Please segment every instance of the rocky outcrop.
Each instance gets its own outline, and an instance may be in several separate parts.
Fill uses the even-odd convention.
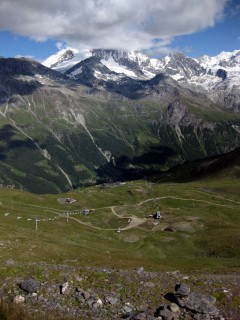
[[[208,320],[212,319],[216,320],[220,319],[224,320],[224,318],[219,315],[219,312],[215,305],[216,301],[216,298],[210,295],[207,295],[196,292],[192,292],[189,286],[182,284],[176,286],[175,293],[168,293],[165,298],[173,302],[167,305],[166,304],[159,307],[154,315],[159,318],[157,319],[166,320],[191,319],[200,320]]]
[[[190,287],[189,287],[185,285],[179,285],[176,287],[176,291],[175,295],[177,302],[180,307],[193,312],[203,314],[217,316],[219,312],[218,313],[218,309],[215,306],[216,298],[212,296],[208,295],[201,294],[196,292],[191,292]]]

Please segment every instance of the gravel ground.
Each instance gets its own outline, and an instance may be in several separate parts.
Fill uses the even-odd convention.
[[[175,293],[176,285],[183,284],[190,288],[191,292],[204,295],[210,295],[216,298],[215,306],[218,310],[218,318],[205,314],[200,314],[180,307],[179,316],[172,319],[199,319],[203,320],[213,319],[240,320],[240,274],[221,274],[199,273],[184,274],[178,271],[168,272],[147,272],[141,267],[135,270],[125,270],[90,268],[68,264],[64,265],[48,265],[44,263],[21,265],[8,261],[6,265],[6,274],[0,277],[0,299],[7,302],[11,302],[19,296],[24,297],[20,302],[29,313],[47,313],[59,319],[59,314],[70,319],[102,319],[106,320],[119,319],[169,319],[157,316],[157,310],[163,306],[168,308]]]

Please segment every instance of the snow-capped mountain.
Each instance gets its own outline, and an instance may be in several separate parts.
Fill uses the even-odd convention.
[[[214,102],[220,103],[227,108],[231,109],[235,112],[240,112],[240,50],[236,50],[232,52],[223,52],[218,55],[214,57],[206,56],[201,57],[195,60],[207,71],[198,77],[192,77],[188,83],[192,88],[198,91],[201,91],[208,95]]]
[[[155,77],[158,73],[163,73],[177,81],[180,85],[205,94],[213,101],[222,105],[227,108],[231,109],[235,112],[240,112],[240,50],[236,50],[232,52],[223,52],[214,57],[206,56],[206,55],[196,59],[191,58],[181,53],[173,53],[159,59],[152,58],[141,52],[128,52],[117,50],[103,50],[99,49],[82,52],[72,48],[67,48],[48,58],[43,64],[56,70],[65,73],[69,76],[83,82],[83,77],[89,80],[94,82],[94,79],[104,81],[119,82],[127,79],[142,80],[149,80]],[[92,57],[91,64],[91,68],[87,58]],[[89,79],[88,72],[91,74],[91,79]]]
[[[52,55],[42,62],[43,65],[50,68],[63,73],[69,69],[76,64],[90,56],[91,56],[91,52],[89,50],[83,51],[78,51],[80,50],[74,48],[68,47],[68,48],[60,50],[60,51],[53,55]]]

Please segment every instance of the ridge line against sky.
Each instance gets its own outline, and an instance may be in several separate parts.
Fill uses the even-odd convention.
[[[133,50],[144,50],[152,56],[156,57],[168,54],[174,51],[180,51],[185,53],[189,56],[195,57],[207,54],[213,56],[223,51],[232,51],[240,48],[240,0],[234,0],[157,0],[67,0],[45,0],[41,1],[35,0],[1,0],[0,9],[0,55],[6,57],[27,56],[42,61],[62,48],[69,46],[82,50],[95,48]]]

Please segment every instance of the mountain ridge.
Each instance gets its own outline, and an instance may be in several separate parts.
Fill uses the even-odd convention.
[[[108,49],[108,50],[97,49],[97,50],[88,51],[88,55],[96,58],[111,71],[120,75],[122,74],[133,79],[144,80],[150,79],[159,73],[163,73],[171,77],[179,83],[182,87],[189,88],[194,91],[203,93],[209,97],[212,101],[232,110],[237,113],[240,111],[240,92],[239,88],[240,74],[240,50],[236,50],[232,52],[223,52],[214,57],[204,56],[197,58],[190,58],[181,53],[174,53],[158,59],[148,57],[147,55],[140,52],[128,52]],[[78,51],[75,55],[76,60],[74,64],[81,62],[84,64],[83,56]],[[96,78],[101,77],[107,77],[108,73],[96,74]],[[71,76],[69,72],[69,68],[65,66],[64,72]],[[58,66],[58,70],[61,70],[61,63],[56,62]],[[116,82],[118,80],[116,76],[115,78]],[[76,73],[72,76],[74,77]]]
[[[160,73],[149,79],[134,79],[124,74],[120,75],[103,65],[99,58],[91,57],[86,60],[80,62],[82,69],[78,74],[81,79],[58,72],[28,59],[0,59],[1,76],[0,95],[0,127],[1,131],[0,148],[0,184],[18,187],[37,193],[55,193],[106,180],[115,180],[122,176],[129,177],[137,177],[144,172],[164,171],[186,160],[192,160],[231,151],[240,145],[240,119],[238,115],[213,102],[202,93],[195,92],[182,86],[175,80],[165,74]],[[117,81],[96,77],[96,71],[118,77]]]

